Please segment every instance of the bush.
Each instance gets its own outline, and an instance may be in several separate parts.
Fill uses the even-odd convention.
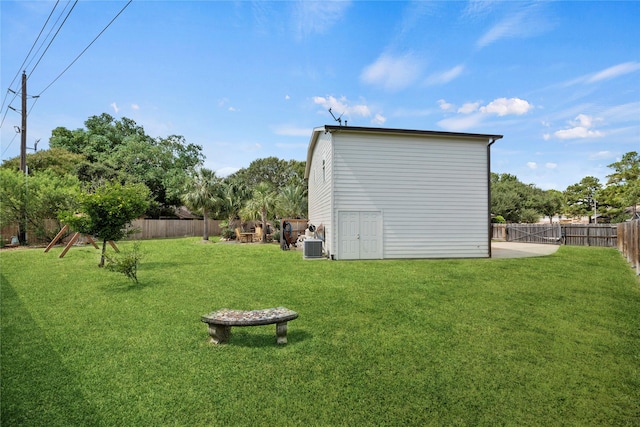
[[[221,237],[228,240],[232,240],[236,238],[235,232],[233,229],[229,228],[223,228],[221,231]]]
[[[139,262],[142,258],[142,255],[140,251],[140,246],[139,242],[135,242],[131,251],[119,253],[113,256],[104,255],[107,262],[106,267],[108,270],[124,274],[128,278],[138,284],[137,271]]]
[[[497,223],[502,224],[506,223],[506,221],[503,216],[499,215],[496,216],[491,219],[492,224],[493,223]]]

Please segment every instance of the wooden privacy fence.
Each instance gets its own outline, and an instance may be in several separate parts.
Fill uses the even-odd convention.
[[[618,247],[618,233],[616,224],[559,224],[492,224],[492,239],[514,242],[546,244],[562,244],[580,246],[593,246],[614,247]]]
[[[129,236],[129,239],[138,240],[142,240],[158,238],[189,237],[202,236],[204,232],[204,220],[152,219],[140,219],[132,222],[131,228],[140,231]],[[219,225],[220,221],[208,219],[208,232],[210,236],[220,235],[221,229]]]
[[[636,274],[640,275],[640,221],[637,220],[618,224],[617,231],[618,248],[626,258],[633,269],[635,266]]]

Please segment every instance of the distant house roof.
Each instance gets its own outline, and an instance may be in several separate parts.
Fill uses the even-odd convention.
[[[324,125],[320,127],[314,128],[311,137],[308,148],[306,163],[305,178],[308,178],[311,164],[312,155],[319,136],[322,133],[330,132],[331,133],[339,132],[360,133],[382,134],[411,135],[465,139],[469,138],[486,140],[492,143],[499,139],[503,139],[503,135],[468,133],[452,132],[421,130],[400,129],[390,128],[362,127],[352,126]]]

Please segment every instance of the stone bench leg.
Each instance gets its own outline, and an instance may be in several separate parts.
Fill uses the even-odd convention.
[[[211,338],[210,342],[217,344],[222,344],[228,341],[231,334],[231,326],[208,324],[208,331]]]
[[[287,339],[286,335],[287,333],[287,322],[276,323],[276,328],[277,344],[285,344],[287,343]]]

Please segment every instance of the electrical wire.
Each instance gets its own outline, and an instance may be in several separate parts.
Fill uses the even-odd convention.
[[[40,92],[37,96],[40,96],[61,77],[94,43],[109,27],[132,2],[134,0],[129,0],[126,4],[116,15],[105,27],[89,44],[55,79]]]
[[[38,35],[34,41],[30,49],[15,75],[9,86],[10,88],[16,80],[20,74],[20,70],[24,70],[25,65],[30,56],[48,24],[59,3],[59,0],[57,0],[45,22],[42,27]]]
[[[31,48],[22,63],[10,84],[2,104],[0,111],[4,110],[5,103],[11,92],[14,95],[7,105],[9,107],[21,92],[21,87],[16,87],[16,89],[12,91],[11,87],[14,83],[20,74],[20,70],[24,70],[34,61],[35,55],[29,59],[36,45],[40,39],[59,3],[59,0],[58,0],[52,9],[47,19],[42,27],[38,36],[35,40]],[[71,1],[68,1],[66,5],[59,15],[46,37],[42,41],[40,47],[36,50],[35,54],[39,53],[46,41],[49,37],[61,18]],[[8,107],[0,122],[0,128],[2,127],[8,113]]]
[[[77,4],[79,0],[75,0],[75,1],[73,5],[58,28],[58,29],[54,35],[36,63],[29,73],[28,74],[28,78],[33,73],[46,53],[53,42],[66,22],[66,21]]]

